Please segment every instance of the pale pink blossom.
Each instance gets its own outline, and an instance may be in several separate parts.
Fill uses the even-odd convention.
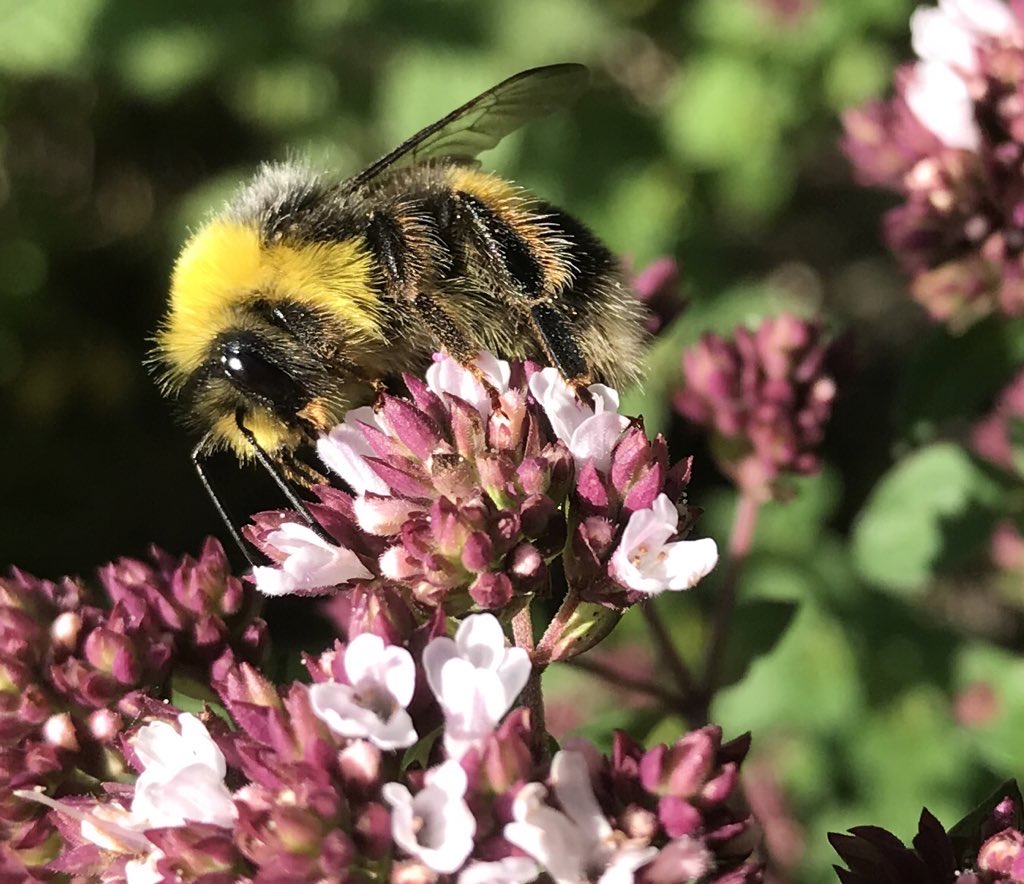
[[[455,396],[473,406],[486,421],[492,410],[491,392],[487,390],[477,375],[448,355],[440,354],[427,371],[425,377],[428,388],[443,401],[445,394]],[[508,391],[511,374],[510,364],[486,351],[481,351],[472,363],[495,392],[499,395]]]
[[[593,460],[596,469],[603,472],[609,468],[614,444],[628,424],[627,418],[618,414],[619,398],[615,390],[602,384],[594,384],[587,387],[594,405],[585,403],[554,368],[547,368],[533,374],[529,381],[530,392],[544,410],[555,434],[569,448],[579,468],[589,460]]]
[[[635,872],[654,858],[659,851],[643,841],[629,839],[614,830],[597,802],[584,755],[578,752],[564,750],[556,753],[551,766],[551,779],[554,791],[562,810],[557,810],[545,802],[547,791],[541,783],[528,783],[518,793],[513,803],[513,821],[504,827],[505,838],[538,861],[556,884],[580,884],[585,881],[600,884],[632,884]]]
[[[536,880],[540,873],[540,869],[535,861],[529,858],[520,856],[509,856],[497,861],[489,862],[476,861],[469,864],[460,874],[456,884],[527,884]]]
[[[526,684],[531,668],[529,656],[524,649],[515,647],[507,648],[504,632],[496,617],[487,613],[467,616],[460,624],[453,639],[446,636],[436,637],[426,647],[423,654],[423,665],[428,682],[444,713],[445,719],[444,745],[450,757],[458,759],[470,748],[483,742],[494,730]]]
[[[981,142],[981,133],[974,116],[974,105],[967,82],[948,65],[935,61],[921,61],[913,68],[906,86],[905,99],[909,108],[922,124],[948,147],[976,152]]]
[[[351,550],[327,541],[309,527],[295,522],[284,522],[281,526],[267,535],[266,544],[279,552],[283,558],[277,566],[257,566],[252,569],[257,589],[266,595],[276,596],[303,591],[315,591],[346,584],[352,580],[372,577],[371,573]]]
[[[403,524],[413,513],[423,510],[423,505],[398,497],[389,497],[368,493],[357,496],[353,502],[353,511],[360,528],[370,534],[377,536],[388,536],[396,534],[400,531]]]
[[[161,850],[155,848],[142,860],[134,859],[125,864],[124,872],[126,884],[160,884],[165,881],[165,876],[157,869],[157,863],[166,856]]]
[[[178,729],[168,722],[156,721],[141,728],[131,742],[141,769],[130,808],[113,800],[84,810],[34,791],[17,791],[18,796],[47,806],[80,823],[81,837],[105,850],[138,856],[127,864],[125,875],[130,884],[148,884],[157,880],[155,864],[163,855],[144,835],[146,829],[184,826],[188,822],[207,823],[231,829],[237,818],[237,808],[225,783],[226,761],[200,720],[187,712],[178,715]]]
[[[939,63],[964,72],[974,72],[978,65],[975,34],[944,9],[937,7],[918,7],[911,15],[910,23],[912,47],[916,55],[924,61]]]
[[[993,42],[1022,42],[1024,34],[1015,16],[1002,0],[940,0],[938,7],[918,7],[911,16],[910,25],[913,50],[921,60],[911,71],[905,94],[907,105],[920,122],[948,147],[972,151],[979,150],[982,137],[976,121],[972,80],[980,71],[980,49]]]
[[[425,785],[414,797],[403,784],[395,782],[385,784],[382,789],[382,797],[392,808],[391,823],[392,837],[400,848],[435,871],[447,874],[455,872],[463,865],[473,849],[476,821],[464,798],[467,786],[467,776],[457,761],[449,760],[425,773]]]
[[[309,688],[312,711],[335,733],[348,738],[365,738],[384,751],[408,747],[418,739],[411,717],[406,709],[413,697],[417,669],[407,649],[386,644],[380,637],[371,633],[362,633],[349,641],[344,654],[344,669],[349,685],[331,681],[314,684]]]
[[[230,792],[224,782],[226,763],[223,755],[202,723],[193,715],[184,712],[178,716],[179,730],[166,722],[154,722],[142,728],[132,742],[136,756],[143,768],[136,782],[131,811],[134,816],[146,820],[149,828],[185,825],[185,821],[202,822],[230,828],[238,815]]]
[[[714,568],[718,557],[716,542],[711,539],[669,541],[677,532],[679,515],[676,507],[665,494],[660,494],[649,509],[639,510],[631,514],[619,545],[611,557],[609,566],[611,575],[621,584],[636,591],[653,595],[665,590],[685,590],[693,587]]]
[[[387,496],[391,493],[388,485],[373,469],[366,459],[374,455],[359,426],[364,424],[382,431],[386,430],[383,417],[375,412],[369,405],[347,411],[343,422],[332,429],[317,441],[317,454],[327,467],[345,481],[355,494],[374,493]]]

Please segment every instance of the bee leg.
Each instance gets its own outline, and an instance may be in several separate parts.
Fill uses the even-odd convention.
[[[193,466],[202,485],[230,536],[251,567],[255,567],[270,564],[270,560],[257,550],[255,558],[251,546],[247,544],[236,527],[235,520],[231,518],[209,478],[204,467],[202,458],[204,442],[199,442],[191,452],[191,459]]]
[[[284,465],[277,464],[259,444],[251,430],[244,423],[244,412],[241,408],[236,411],[235,419],[238,429],[253,448],[255,457],[260,466],[266,471],[291,506],[313,531],[328,543],[335,544],[334,538],[330,537],[312,515],[306,502],[299,497],[283,475],[286,469]]]
[[[423,292],[419,292],[411,299],[417,312],[427,325],[435,339],[451,356],[464,366],[469,367],[478,354],[478,348],[471,344],[457,324],[436,299]]]
[[[575,338],[572,329],[564,315],[551,305],[543,268],[531,251],[524,235],[506,220],[493,211],[478,197],[470,193],[460,192],[452,195],[458,206],[458,213],[469,225],[471,234],[481,252],[488,258],[497,276],[505,280],[514,306],[528,314],[534,337],[543,350],[548,360],[573,387],[580,389],[592,382],[591,369]]]
[[[536,304],[530,308],[530,318],[536,336],[554,366],[568,383],[579,391],[586,388],[592,381],[590,369],[584,356],[578,346],[570,328],[564,317],[546,304]]]

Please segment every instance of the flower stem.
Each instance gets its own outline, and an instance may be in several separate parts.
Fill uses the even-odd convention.
[[[642,678],[633,677],[620,672],[603,662],[582,657],[577,657],[565,662],[570,666],[595,676],[614,686],[650,696],[662,702],[666,708],[676,711],[685,706],[686,700],[675,692]]]
[[[676,696],[677,703],[681,696],[684,703],[695,694],[694,681],[688,667],[678,651],[655,606],[652,598],[639,606],[651,635],[660,652],[662,662],[671,673],[679,689],[680,694]]]
[[[719,685],[729,631],[738,600],[739,583],[743,568],[752,545],[760,504],[758,497],[741,489],[737,503],[729,546],[729,557],[722,584],[717,595],[717,606],[715,610],[708,647],[705,659],[703,693],[706,699],[706,705],[710,703]]]
[[[580,596],[577,590],[570,587],[560,607],[555,616],[548,625],[533,654],[534,665],[547,665],[568,623],[580,604]],[[515,630],[515,617],[512,624]]]
[[[530,654],[532,665],[529,677],[521,695],[522,701],[529,711],[531,737],[534,759],[547,760],[547,740],[545,714],[541,682],[541,678],[545,665],[534,660],[535,650],[531,606],[528,602],[514,616],[512,620],[513,636],[517,647],[524,648]]]
[[[534,641],[531,606],[528,601],[512,618],[512,626],[515,645],[525,649],[532,654],[534,650]]]

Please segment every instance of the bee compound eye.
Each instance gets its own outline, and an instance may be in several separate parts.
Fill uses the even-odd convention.
[[[301,400],[301,390],[296,381],[285,371],[243,342],[235,341],[228,341],[221,348],[219,360],[223,374],[240,390],[282,407],[286,407]]]

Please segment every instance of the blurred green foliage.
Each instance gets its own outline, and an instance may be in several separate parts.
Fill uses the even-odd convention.
[[[1024,772],[1019,726],[1024,717],[1019,624],[984,595],[984,544],[993,519],[1021,496],[964,451],[961,432],[1024,360],[1024,329],[991,320],[958,339],[928,327],[877,240],[885,198],[856,187],[836,147],[840,109],[886,90],[894,62],[906,53],[909,0],[805,0],[788,14],[779,0],[392,0],[219,1],[0,0],[0,463],[0,560],[43,574],[82,573],[116,555],[139,555],[152,540],[176,552],[197,549],[202,536],[220,529],[188,465],[188,442],[142,366],[164,299],[170,266],[185,235],[262,160],[296,156],[349,173],[462,101],[519,69],[553,61],[585,61],[595,73],[595,88],[571,113],[532,125],[489,155],[485,162],[581,216],[637,267],[665,253],[681,260],[690,307],[653,348],[649,382],[629,396],[626,408],[669,436],[674,455],[696,454],[693,500],[707,509],[700,530],[726,544],[735,499],[702,445],[670,410],[681,348],[701,335],[785,309],[824,316],[853,335],[855,357],[830,431],[824,475],[797,483],[794,501],[765,507],[744,582],[728,668],[732,682],[711,710],[729,736],[753,728],[756,777],[782,795],[765,824],[781,881],[829,881],[833,857],[824,832],[872,822],[909,835],[923,803],[950,825],[1002,778]],[[587,674],[565,669],[548,673],[552,697],[573,696],[564,728],[605,738],[614,725],[673,739],[683,722],[653,718],[634,703],[617,703]],[[703,616],[722,576],[716,573],[690,596],[662,600],[684,653],[695,657],[706,635]],[[240,512],[265,502],[260,478],[223,463],[223,482]],[[640,618],[630,616],[616,633],[610,658],[649,666]]]

